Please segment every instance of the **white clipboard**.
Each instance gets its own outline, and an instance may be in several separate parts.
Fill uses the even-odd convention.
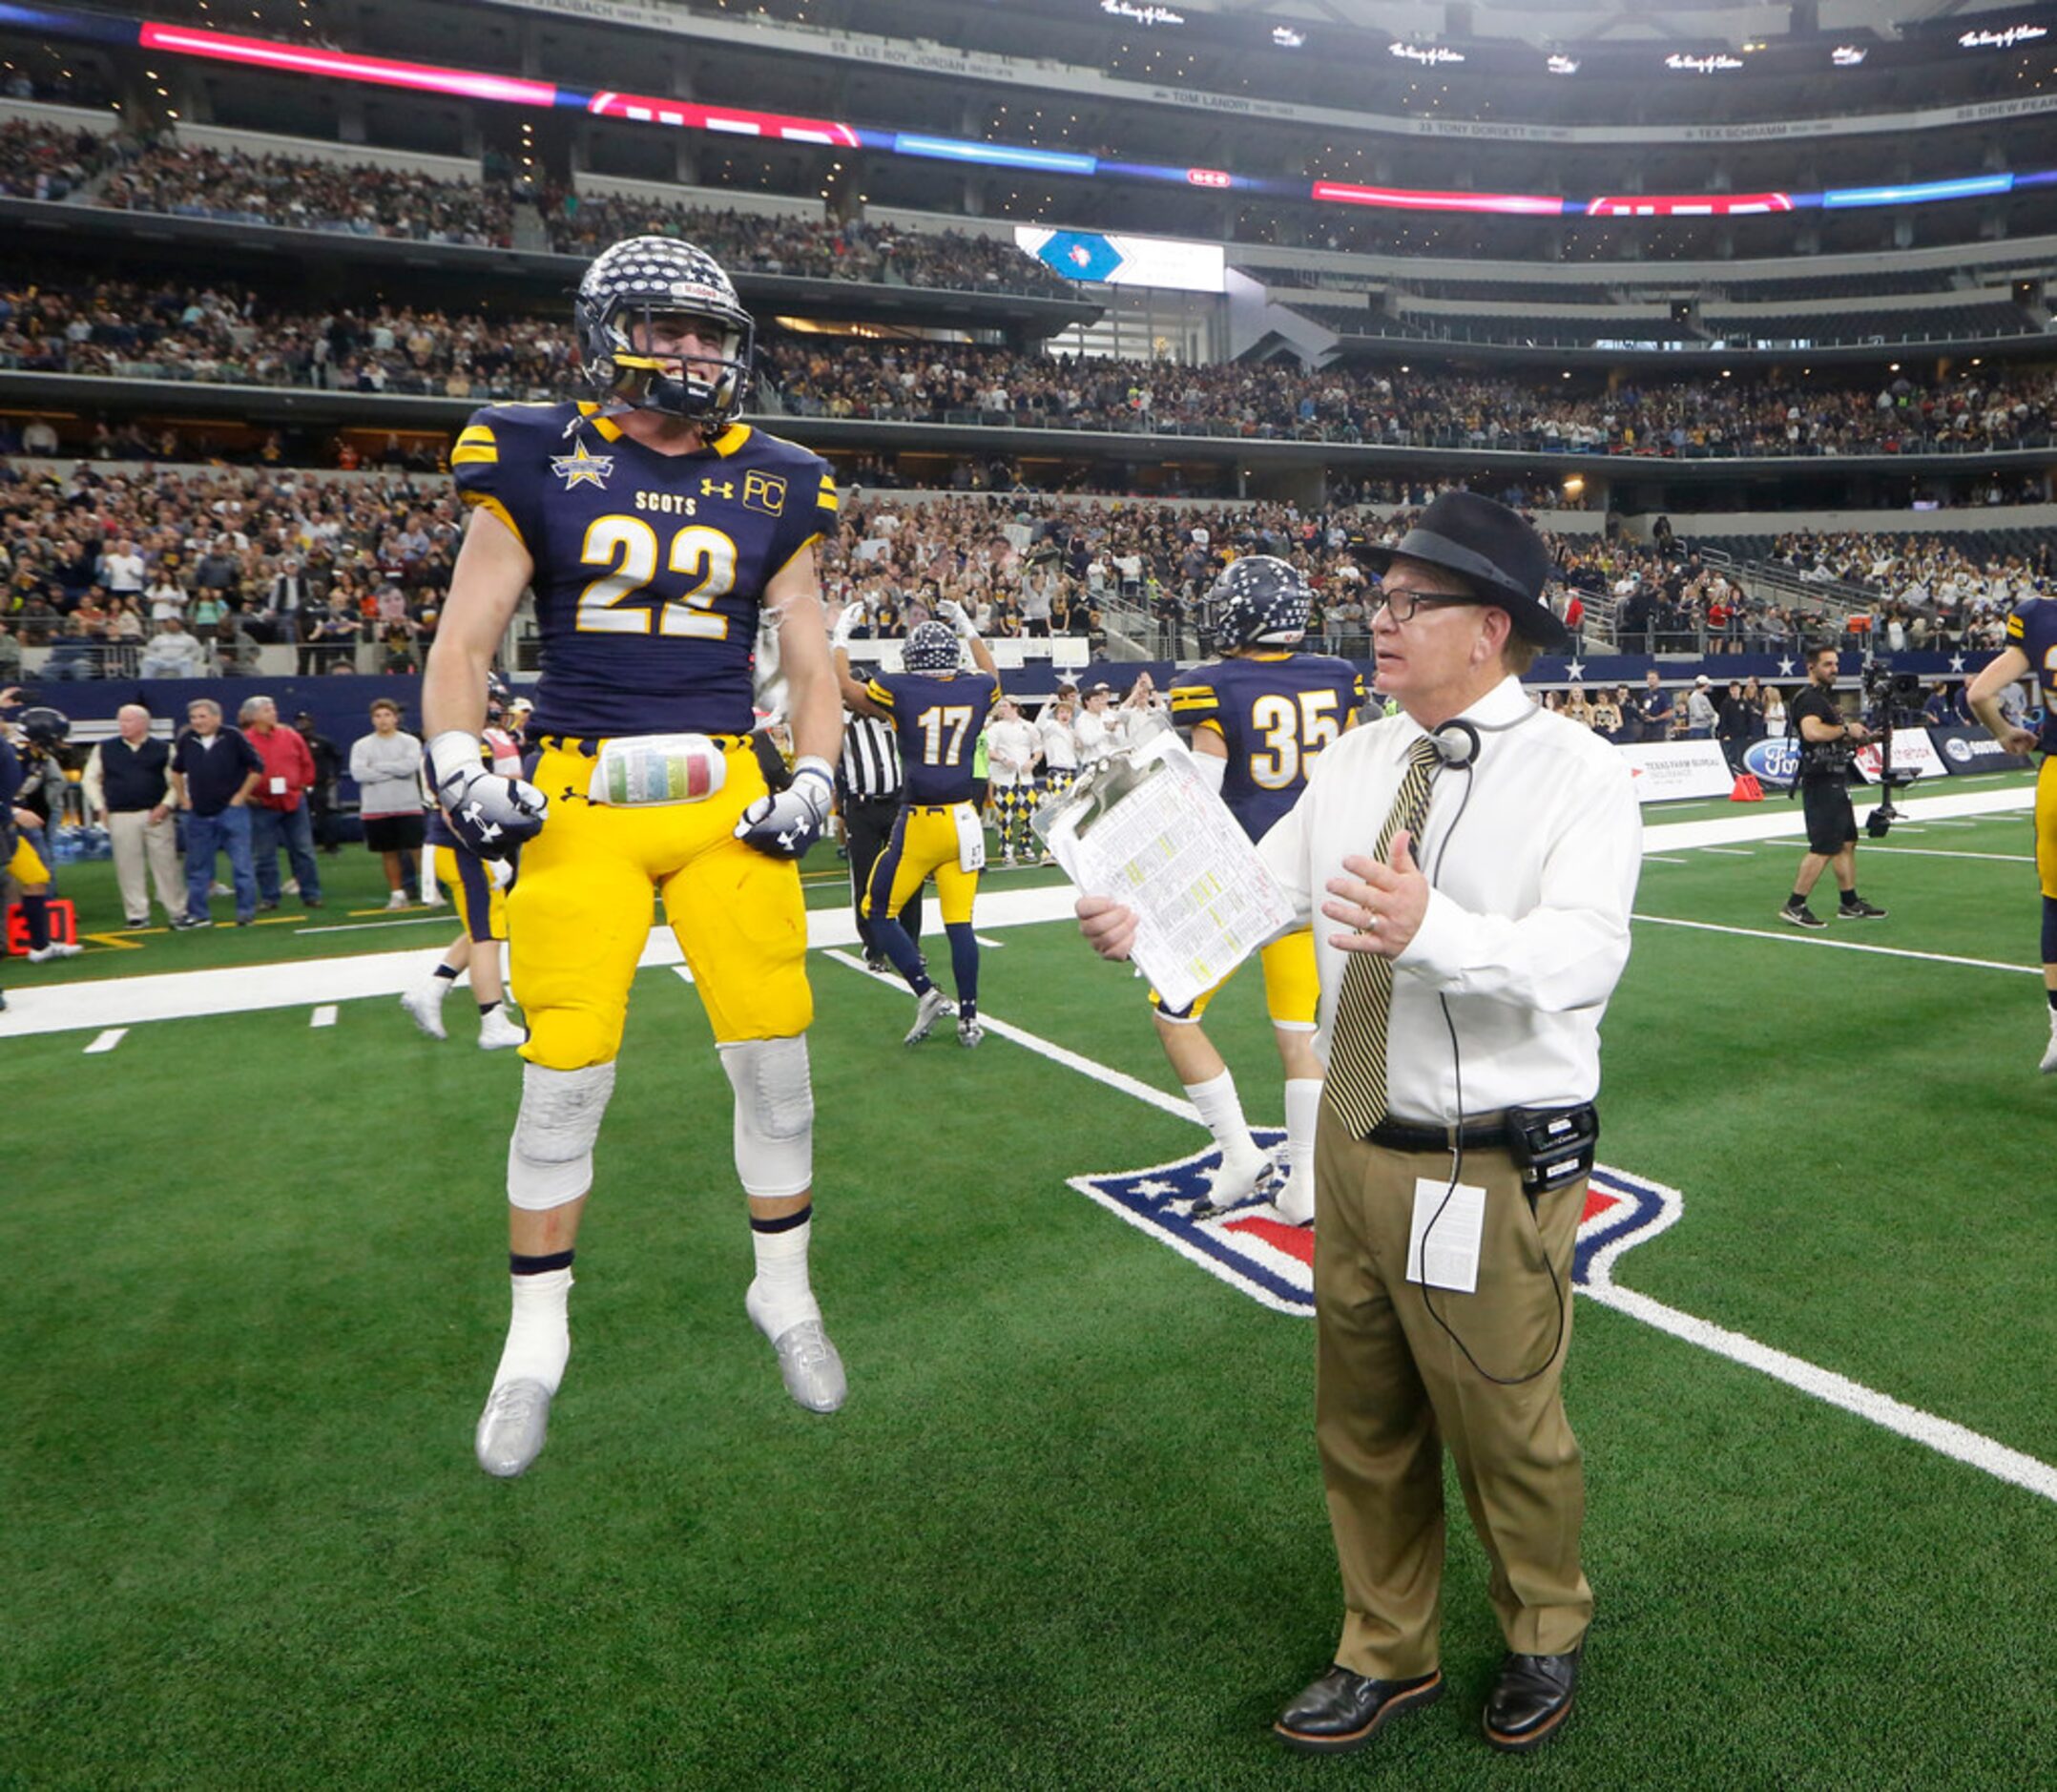
[[[1165,1009],[1179,1011],[1225,979],[1246,957],[1297,922],[1294,906],[1217,793],[1208,787],[1174,730],[1166,726],[1103,761],[1064,794],[1039,807],[1031,825],[1081,893],[1112,897],[1136,911],[1139,924],[1132,956],[1153,985]]]

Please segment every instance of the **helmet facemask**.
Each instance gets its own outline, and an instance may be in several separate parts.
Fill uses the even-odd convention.
[[[636,238],[615,244],[595,260],[581,281],[573,308],[587,377],[612,408],[644,409],[719,429],[739,411],[748,394],[754,350],[754,324],[718,263],[697,248],[664,238]],[[693,325],[696,334],[715,339],[716,350],[686,356],[653,350],[681,325]]]

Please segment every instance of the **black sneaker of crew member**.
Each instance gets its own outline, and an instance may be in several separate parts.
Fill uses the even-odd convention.
[[[1488,1743],[1504,1752],[1525,1752],[1539,1746],[1555,1734],[1574,1701],[1581,1650],[1556,1655],[1507,1654],[1504,1659],[1484,1714],[1483,1726]]]
[[[1805,902],[1796,902],[1789,900],[1779,912],[1781,919],[1792,925],[1804,928],[1818,929],[1825,927],[1826,923],[1814,913]]]
[[[1840,919],[1863,918],[1885,918],[1888,911],[1862,899],[1852,892],[1842,899],[1837,912]]]
[[[1287,1748],[1305,1753],[1328,1754],[1351,1752],[1367,1744],[1389,1719],[1434,1702],[1443,1696],[1444,1683],[1440,1671],[1411,1678],[1393,1680],[1370,1679],[1335,1665],[1301,1692],[1274,1723],[1274,1730]]]

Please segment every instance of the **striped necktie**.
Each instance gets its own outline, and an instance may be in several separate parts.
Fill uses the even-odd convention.
[[[1323,1099],[1354,1138],[1365,1138],[1388,1113],[1386,1052],[1388,1019],[1394,978],[1393,960],[1374,953],[1349,954],[1335,1013]],[[1377,862],[1385,864],[1394,837],[1403,828],[1418,843],[1440,757],[1433,737],[1423,736],[1410,747],[1407,766],[1372,855]]]

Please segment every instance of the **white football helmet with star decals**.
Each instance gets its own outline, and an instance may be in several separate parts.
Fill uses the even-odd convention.
[[[574,319],[586,375],[602,398],[616,408],[642,408],[704,424],[712,431],[725,427],[740,409],[748,394],[754,349],[754,323],[720,263],[693,244],[659,236],[642,236],[616,242],[594,259],[582,278],[574,302]],[[702,320],[716,324],[722,344],[717,357],[696,357],[694,365],[654,358],[646,349],[652,327],[658,318]],[[718,369],[711,380],[695,370],[710,359]]]

